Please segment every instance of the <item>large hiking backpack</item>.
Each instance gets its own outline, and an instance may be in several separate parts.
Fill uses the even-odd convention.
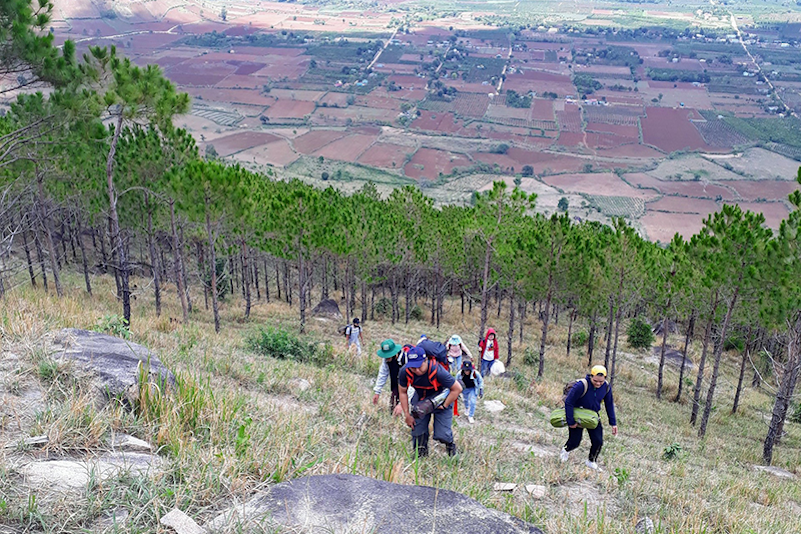
[[[415,390],[430,390],[434,392],[440,389],[440,385],[436,377],[437,374],[438,364],[435,359],[429,359],[429,366],[428,379],[431,386],[415,386]],[[406,370],[407,378],[410,387],[413,383],[414,375],[408,367]]]
[[[579,398],[580,399],[587,393],[588,389],[588,382],[586,378],[582,378],[567,382],[563,388],[562,405],[565,401],[570,392],[577,383],[583,383],[583,391]]]

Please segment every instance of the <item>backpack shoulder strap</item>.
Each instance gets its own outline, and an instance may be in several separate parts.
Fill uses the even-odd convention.
[[[439,384],[436,377],[437,377],[438,364],[436,360],[432,359],[433,360],[429,360],[429,381],[435,389],[439,389]]]
[[[588,382],[585,377],[579,380],[579,382],[583,384],[583,392],[579,398],[581,398],[587,393],[588,389]]]

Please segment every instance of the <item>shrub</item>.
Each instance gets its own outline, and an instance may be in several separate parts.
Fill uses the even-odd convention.
[[[538,354],[535,350],[530,347],[525,347],[524,354],[523,358],[524,364],[533,366],[537,364],[539,360]]]
[[[578,331],[573,333],[571,342],[573,346],[582,346],[588,343],[589,336],[586,331]]]
[[[649,348],[654,341],[655,337],[650,326],[639,318],[635,318],[630,324],[627,332],[629,345],[635,348]]]
[[[741,352],[744,350],[745,343],[741,335],[735,334],[725,339],[723,348],[725,351],[734,350]]]
[[[384,316],[390,314],[392,307],[391,300],[387,297],[381,297],[375,305],[375,313],[380,316]]]
[[[663,449],[663,453],[662,458],[667,461],[678,459],[682,451],[682,448],[680,444],[675,442]]]
[[[410,318],[417,321],[423,320],[423,311],[419,305],[415,305],[410,311]]]
[[[130,339],[131,334],[127,320],[123,317],[115,314],[110,314],[102,317],[92,328],[93,331],[120,337],[127,340]]]
[[[262,355],[279,359],[289,359],[300,362],[314,363],[320,365],[326,364],[333,359],[333,350],[329,344],[320,345],[316,343],[304,340],[285,330],[278,328],[268,327],[252,335],[246,340],[246,344],[249,349]]]

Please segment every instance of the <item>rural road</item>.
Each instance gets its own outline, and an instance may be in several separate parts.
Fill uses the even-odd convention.
[[[743,38],[742,33],[737,24],[735,16],[730,10],[729,12],[731,25],[738,37],[740,43],[745,52],[755,66],[760,77],[769,86],[772,95],[777,99],[792,116],[797,118],[797,114],[785,103],[774,86],[762,70],[761,67],[749,50]],[[710,2],[714,5],[714,2]]]
[[[399,29],[400,28],[396,28],[394,32],[386,42],[382,48],[378,51],[373,59],[369,65],[368,64],[367,70],[371,69],[376,62],[377,62],[381,55],[391,43],[395,37]]]

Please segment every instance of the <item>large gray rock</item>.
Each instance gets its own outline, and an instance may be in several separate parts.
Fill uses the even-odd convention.
[[[342,320],[343,317],[336,301],[332,299],[328,299],[326,300],[322,300],[312,311],[312,315],[315,317],[322,317],[337,320]]]
[[[353,534],[367,532],[378,534],[391,534],[416,532],[430,534],[542,534],[541,530],[510,515],[486,508],[476,501],[456,492],[424,486],[406,486],[353,475],[321,475],[302,478],[273,486],[243,505],[228,510],[204,526],[211,532],[229,531],[233,526],[246,533],[264,532],[264,528],[288,527],[293,532],[313,533],[322,532],[335,532],[339,534]]]
[[[68,328],[53,333],[50,354],[54,359],[68,361],[94,376],[94,385],[105,398],[122,398],[130,401],[136,397],[141,367],[147,369],[148,379],[151,383],[174,385],[175,377],[161,362],[157,356],[144,346],[117,337],[90,331]]]

